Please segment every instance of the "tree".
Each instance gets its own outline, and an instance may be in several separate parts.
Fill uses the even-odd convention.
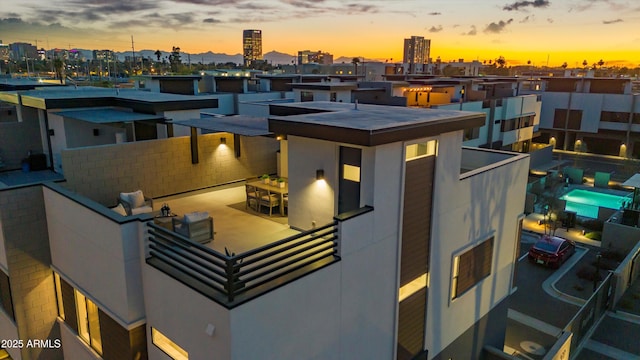
[[[352,65],[353,63],[355,67],[355,71],[354,72],[357,77],[358,71],[358,64],[360,61],[361,60],[357,57],[354,57],[352,60]]]
[[[171,69],[171,71],[175,73],[178,72],[181,64],[180,48],[174,46],[170,55],[169,56],[169,61]]]
[[[153,53],[156,55],[158,63],[159,62],[160,62],[162,54],[162,52],[158,49],[159,50],[155,50],[157,51]]]
[[[605,63],[602,59],[601,59],[600,59],[597,64],[601,69],[602,67]]]
[[[588,64],[587,60],[585,60],[587,59],[583,60],[582,65],[584,65],[582,66],[586,68]]]
[[[562,196],[564,183],[561,177],[557,176],[547,176],[543,186],[535,187],[530,191],[536,196],[536,202],[543,212],[544,233],[546,235],[555,235],[555,232],[558,227],[558,221],[564,216],[562,204],[562,201],[558,199]]]
[[[495,64],[497,64],[500,68],[504,68],[506,64],[506,61],[504,57],[502,56],[499,57],[499,58],[495,60]]]
[[[568,66],[567,62],[565,62],[560,66],[564,69],[566,69]]]
[[[62,84],[63,83],[64,83],[63,79],[64,73],[64,66],[65,66],[64,62],[61,58],[57,57],[53,60],[53,65],[55,70],[56,78],[58,78]]]

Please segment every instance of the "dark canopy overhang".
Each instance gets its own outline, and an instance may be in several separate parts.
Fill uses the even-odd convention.
[[[260,136],[273,134],[268,130],[268,122],[267,118],[238,115],[234,116],[212,117],[205,118],[184,120],[175,120],[170,122],[174,124],[216,132],[225,132],[247,136]]]

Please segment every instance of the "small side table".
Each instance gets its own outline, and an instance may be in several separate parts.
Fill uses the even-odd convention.
[[[172,213],[168,216],[166,216],[158,215],[154,216],[154,223],[170,231],[173,231],[172,222],[172,218],[176,217],[177,215]]]

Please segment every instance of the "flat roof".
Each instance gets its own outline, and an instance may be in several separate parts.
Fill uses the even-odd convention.
[[[624,186],[628,186],[636,188],[640,188],[640,174],[634,174],[631,178],[627,179],[622,185]]]
[[[328,90],[326,91],[335,90],[353,90],[358,88],[356,83],[348,82],[316,82],[314,83],[293,83],[291,84],[294,89],[299,88],[313,90]]]
[[[392,106],[360,104],[346,103],[326,102],[305,102],[282,105],[271,105],[271,113],[279,115],[269,117],[269,130],[277,134],[286,134],[366,146],[374,146],[389,143],[439,135],[440,134],[485,125],[485,113],[435,109],[423,109]]]
[[[232,116],[214,117],[194,119],[169,121],[170,123],[217,132],[225,132],[247,136],[259,136],[272,134],[268,128],[268,118],[239,115]]]
[[[0,91],[15,90],[28,90],[36,88],[53,87],[62,87],[66,86],[57,81],[52,81],[48,79],[44,79],[42,80],[38,79],[22,78],[14,78],[0,77]]]
[[[196,95],[186,95],[152,92],[133,89],[123,89],[88,87],[69,88],[62,89],[51,88],[53,89],[31,90],[17,93],[23,105],[36,108],[43,109],[118,106],[129,107],[139,112],[154,113],[161,111],[196,109],[218,107],[218,96]]]
[[[89,109],[67,110],[54,112],[54,114],[62,116],[66,118],[98,124],[102,124],[137,121],[160,120],[165,118],[162,116],[144,114],[112,108],[93,108]]]

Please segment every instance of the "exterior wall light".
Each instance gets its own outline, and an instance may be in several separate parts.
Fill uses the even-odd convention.
[[[221,137],[220,139],[220,143],[222,144],[226,144],[226,137]]]
[[[323,169],[320,169],[316,170],[316,180],[324,180],[324,171]]]

